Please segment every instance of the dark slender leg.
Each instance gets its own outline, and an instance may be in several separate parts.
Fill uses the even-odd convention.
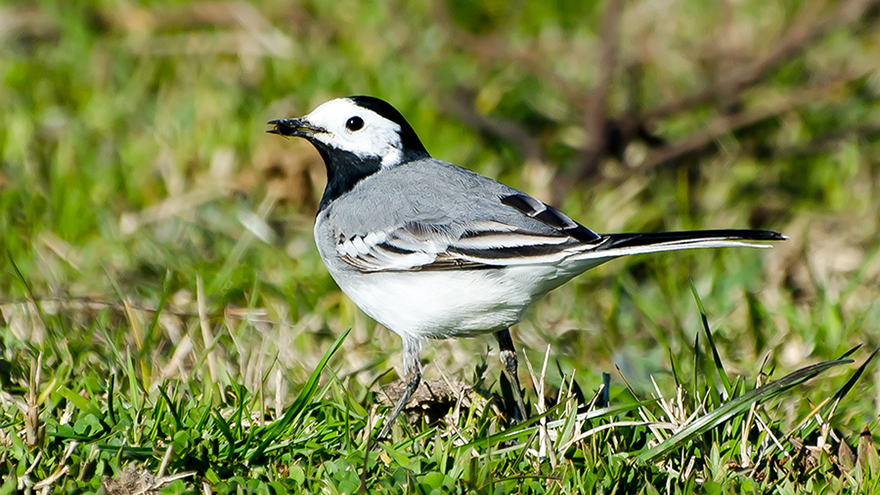
[[[404,362],[406,387],[404,392],[390,413],[386,415],[385,421],[377,439],[384,439],[389,433],[396,419],[419,386],[421,375],[421,367],[419,361],[419,341],[404,339],[403,344]]]
[[[521,389],[519,383],[517,371],[518,364],[516,351],[508,328],[504,330],[499,331],[495,334],[500,346],[500,357],[512,386],[517,406],[524,421],[528,419],[528,413],[524,403]]]

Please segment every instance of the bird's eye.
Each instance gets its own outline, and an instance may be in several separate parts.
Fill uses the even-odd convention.
[[[348,130],[353,132],[359,130],[364,127],[364,122],[362,118],[355,116],[348,119],[345,126]]]

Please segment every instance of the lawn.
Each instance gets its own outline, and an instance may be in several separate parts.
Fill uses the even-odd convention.
[[[880,458],[875,442],[880,394],[880,367],[874,359],[880,334],[880,1],[702,2],[696,0],[572,2],[281,0],[264,2],[5,2],[0,5],[0,475],[0,494],[13,493],[562,493],[832,493],[880,491]],[[315,250],[311,229],[325,179],[324,165],[309,144],[265,133],[268,120],[302,115],[329,98],[366,93],[388,100],[406,116],[432,155],[500,180],[551,203],[596,232],[727,228],[770,228],[790,237],[772,248],[709,250],[630,257],[605,264],[547,295],[512,331],[532,417],[519,422],[492,337],[432,342],[422,352],[428,386],[386,440],[375,440],[402,367],[400,338],[363,315],[335,286]]]

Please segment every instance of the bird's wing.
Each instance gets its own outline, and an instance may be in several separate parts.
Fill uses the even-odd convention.
[[[535,232],[493,221],[473,222],[465,228],[456,225],[436,224],[420,222],[409,222],[399,228],[382,232],[373,232],[364,236],[354,236],[337,243],[337,253],[342,261],[362,272],[495,268],[510,265],[556,263],[578,251],[579,241],[567,236]]]
[[[517,193],[498,197],[498,209],[489,209],[499,214],[490,220],[463,220],[459,219],[410,221],[390,229],[370,232],[366,234],[339,238],[335,248],[341,261],[362,272],[500,268],[505,266],[559,264],[568,260],[606,260],[625,255],[694,248],[744,246],[758,247],[743,241],[781,240],[785,238],[773,232],[752,230],[725,230],[632,234],[598,234],[579,224],[557,210],[525,194]]]
[[[443,221],[421,220],[408,222],[394,228],[340,239],[335,248],[341,260],[362,272],[495,268],[500,266],[557,263],[572,255],[595,247],[603,242],[603,238],[551,207],[524,194],[510,194],[495,198],[498,203],[490,211],[505,213],[490,220],[470,220],[454,218]]]

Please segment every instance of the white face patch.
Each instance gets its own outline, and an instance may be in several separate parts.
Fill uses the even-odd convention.
[[[325,131],[315,133],[312,138],[334,148],[352,153],[361,158],[379,158],[383,167],[390,167],[403,161],[402,145],[399,125],[370,110],[357,105],[349,99],[341,98],[329,101],[319,106],[304,118],[308,123]]]

